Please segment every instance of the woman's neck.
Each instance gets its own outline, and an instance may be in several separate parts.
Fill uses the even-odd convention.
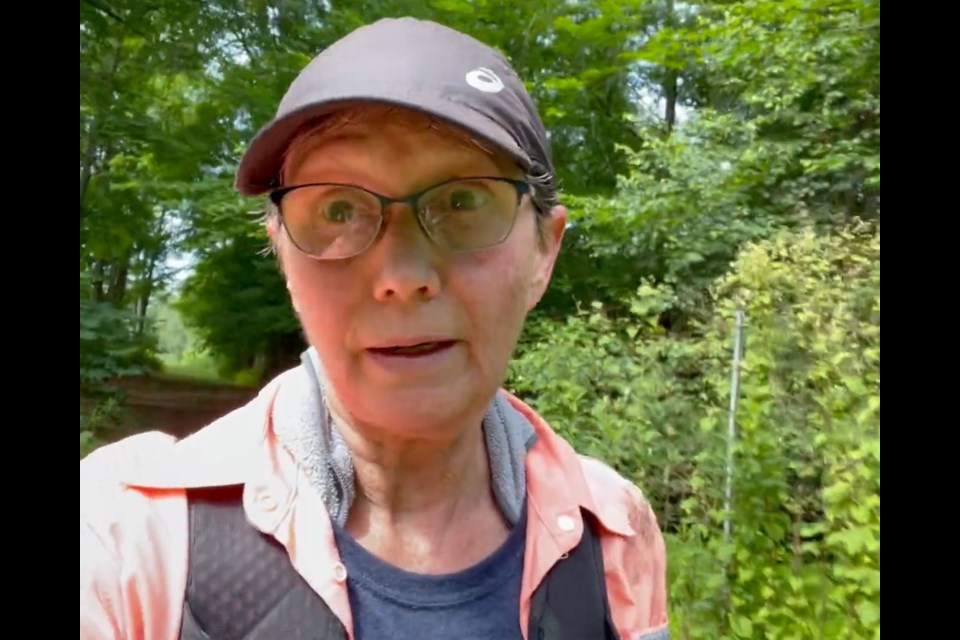
[[[424,573],[446,573],[460,570],[482,560],[506,539],[510,528],[495,502],[483,431],[478,426],[445,443],[429,442],[384,443],[368,437],[359,437],[348,428],[343,435],[352,452],[356,478],[356,496],[347,521],[346,530],[366,549],[387,562],[409,571]]]
[[[420,515],[451,516],[452,512],[488,500],[491,493],[490,474],[483,433],[478,421],[476,428],[468,429],[446,440],[424,440],[387,438],[349,426],[341,427],[341,433],[351,451],[355,472],[357,500],[366,503],[366,508],[398,521]]]

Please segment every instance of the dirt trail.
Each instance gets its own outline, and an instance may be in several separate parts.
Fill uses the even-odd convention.
[[[255,396],[259,389],[217,383],[159,376],[143,376],[121,379],[109,385],[124,392],[119,426],[109,439],[114,440],[125,435],[142,431],[159,430],[180,437],[190,434],[223,415],[244,404]]]

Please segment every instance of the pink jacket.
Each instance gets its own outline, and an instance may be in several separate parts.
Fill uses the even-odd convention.
[[[273,435],[271,418],[274,395],[284,380],[283,374],[268,385],[253,401],[182,441],[160,432],[142,433],[100,448],[80,462],[80,640],[177,640],[188,566],[187,506],[185,488],[245,482],[244,505],[250,523],[284,544],[294,566],[341,620],[351,638],[353,625],[347,590],[327,511],[314,491],[300,490],[306,481]],[[533,424],[539,439],[527,454],[526,467],[529,511],[526,553],[520,604],[520,628],[526,632],[532,594],[549,569],[578,543],[584,525],[580,511],[581,506],[598,516],[608,595],[615,625],[624,640],[667,637],[666,548],[655,514],[637,487],[601,462],[579,455],[529,407],[511,395],[510,402]]]

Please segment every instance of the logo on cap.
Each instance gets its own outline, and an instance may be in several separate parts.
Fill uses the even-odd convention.
[[[480,67],[470,71],[466,74],[465,79],[469,85],[481,91],[488,93],[499,93],[504,87],[502,80],[489,68]]]

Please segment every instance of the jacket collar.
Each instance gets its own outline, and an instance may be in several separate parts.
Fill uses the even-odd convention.
[[[274,401],[282,384],[294,373],[291,369],[269,382],[252,401],[220,418],[201,430],[172,444],[163,452],[126,470],[122,480],[130,487],[145,490],[174,490],[243,484],[264,480],[264,475],[289,473],[293,468],[292,461],[273,436],[272,421]],[[563,537],[571,533],[565,518],[572,518],[578,531],[582,526],[579,509],[590,511],[608,531],[625,536],[635,535],[625,510],[616,507],[621,501],[609,500],[597,501],[584,472],[584,459],[529,406],[509,392],[503,391],[510,404],[528,420],[536,432],[536,441],[525,456],[528,498],[548,528]]]
[[[596,500],[584,467],[589,459],[577,453],[569,443],[555,432],[546,421],[529,406],[508,392],[507,397],[515,409],[524,415],[536,430],[537,442],[528,453],[527,460],[528,493],[530,499],[544,518],[549,528],[553,528],[551,520],[555,519],[558,524],[562,524],[562,517],[566,515],[575,519],[577,531],[581,527],[579,510],[583,509],[593,514],[604,528],[611,532],[624,536],[631,536],[635,534],[625,509],[620,508],[622,502],[606,495],[603,501]]]

